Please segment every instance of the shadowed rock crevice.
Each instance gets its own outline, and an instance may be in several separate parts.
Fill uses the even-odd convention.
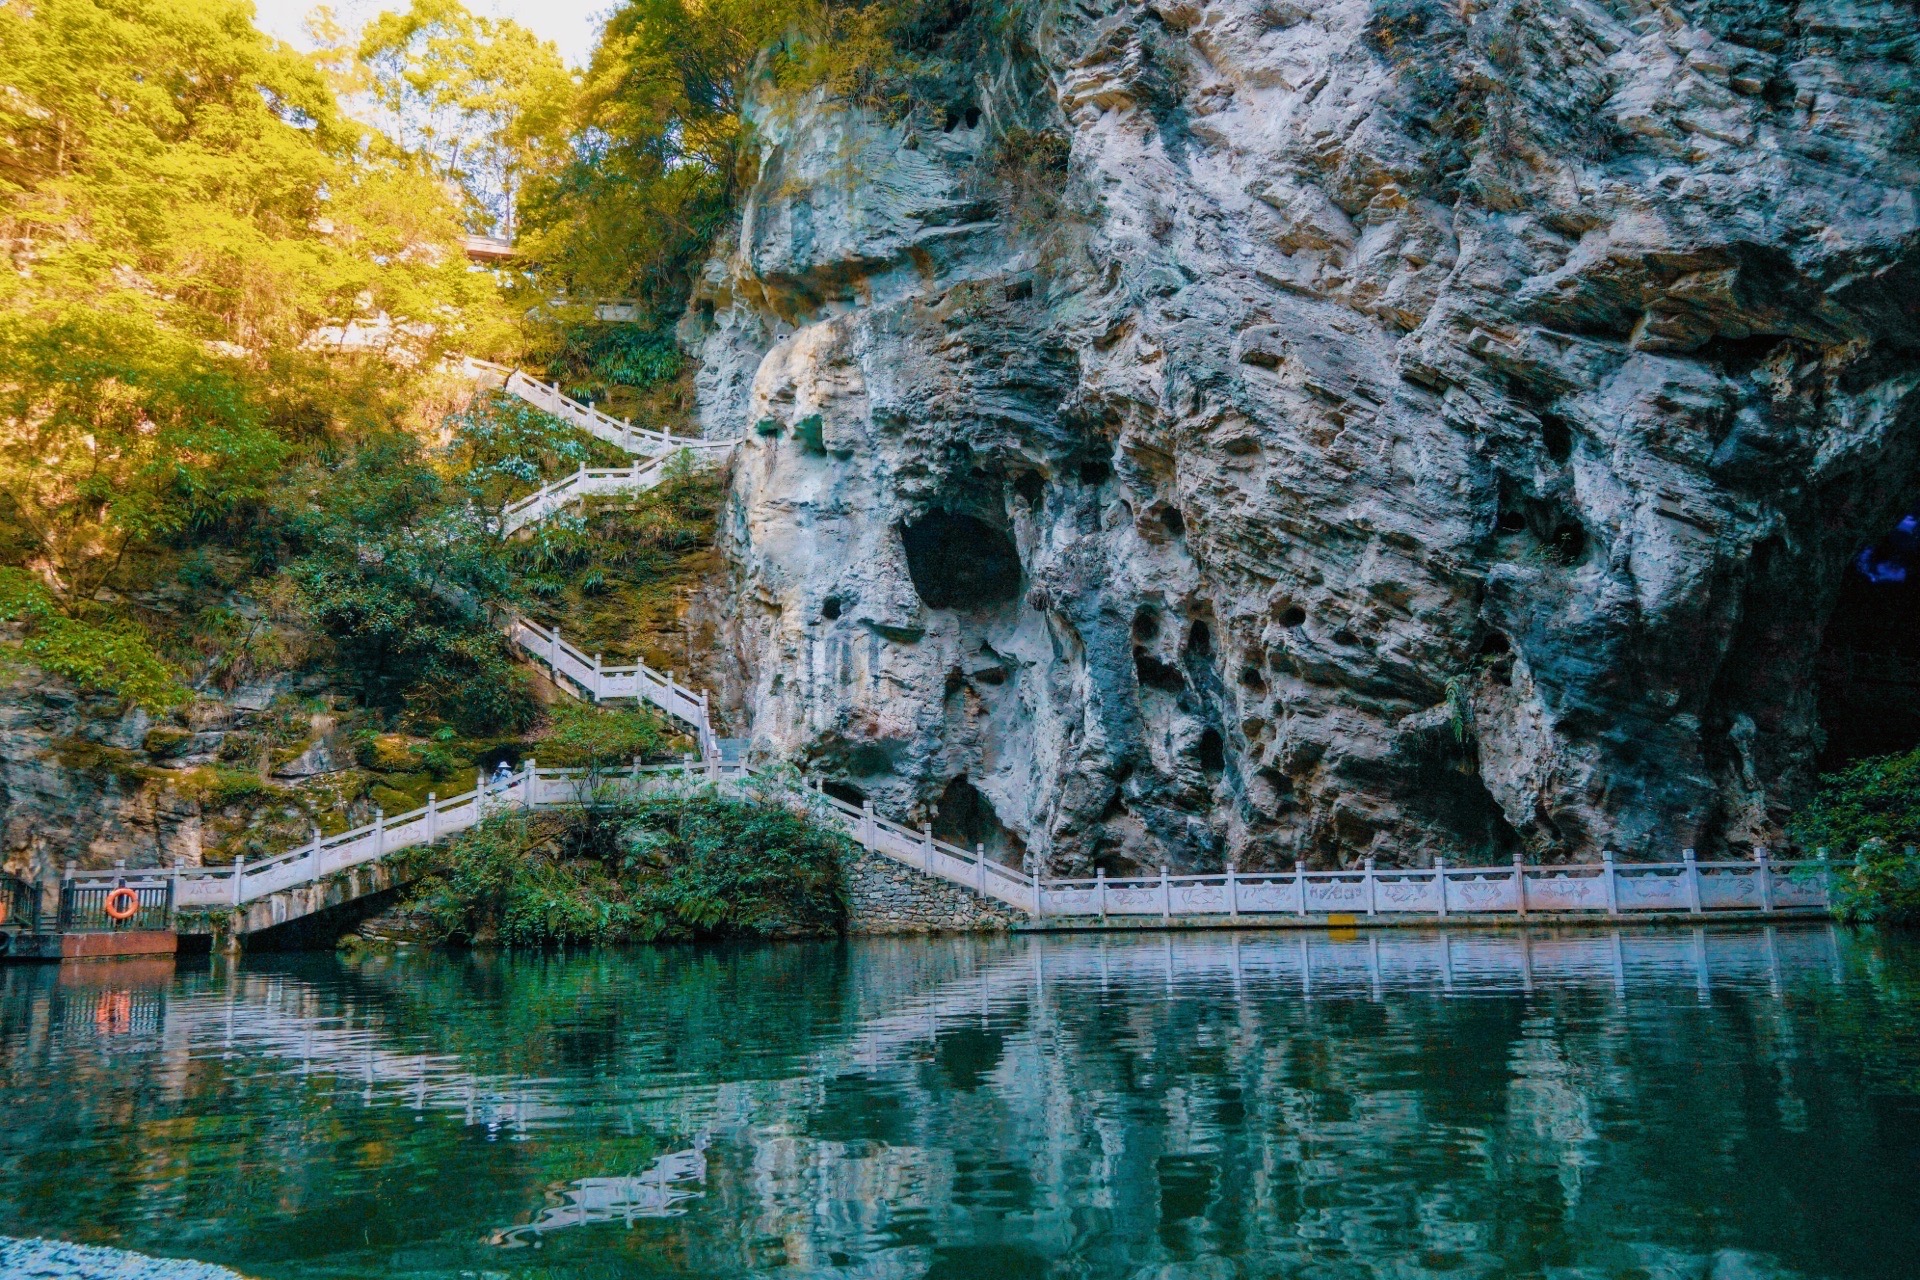
[[[978,610],[1018,598],[1022,576],[1018,551],[1008,534],[975,516],[935,509],[919,519],[902,523],[900,532],[912,585],[925,605],[933,609]]]

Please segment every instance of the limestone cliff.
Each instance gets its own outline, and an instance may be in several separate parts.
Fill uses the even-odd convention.
[[[1807,784],[1822,737],[1814,661],[1848,559],[1915,500],[1920,283],[1918,10],[1889,0],[1051,0],[1010,23],[968,91],[895,120],[825,100],[758,108],[759,169],[734,242],[709,264],[685,323],[708,434],[745,437],[724,534],[736,577],[737,704],[760,753],[800,758],[896,812],[1054,870],[1504,856],[1649,855],[1766,841]]]

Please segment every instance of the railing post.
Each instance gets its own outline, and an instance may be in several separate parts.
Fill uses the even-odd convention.
[[[1230,860],[1226,865],[1226,883],[1229,917],[1237,919],[1238,913],[1236,863]]]
[[[1163,921],[1170,920],[1171,910],[1169,868],[1163,863],[1160,869],[1160,876],[1162,892],[1162,915]]]
[[[384,809],[377,806],[374,824],[375,854],[376,859],[383,857],[386,851],[385,842]]]
[[[557,623],[552,629],[550,633],[548,648],[548,659],[551,668],[558,674],[561,640],[560,629]]]
[[[1433,861],[1435,880],[1438,893],[1438,916],[1445,919],[1449,913],[1445,858],[1436,856]]]
[[[1307,899],[1307,887],[1305,861],[1297,858],[1295,866],[1295,880],[1297,892],[1297,909],[1296,914],[1303,917],[1308,914]]]
[[[930,870],[933,851],[933,837],[930,823],[924,822],[921,825],[921,866],[923,870]]]
[[[1690,847],[1683,850],[1683,860],[1685,864],[1684,876],[1686,883],[1689,909],[1692,914],[1698,915],[1703,913],[1703,903],[1700,876],[1697,864],[1696,851]]]
[[[871,799],[862,800],[862,810],[860,822],[860,840],[863,847],[871,850],[874,843],[874,809]]]
[[[437,801],[436,793],[429,791],[426,808],[427,842],[430,845],[436,841],[438,832]]]
[[[1772,877],[1768,852],[1765,846],[1756,846],[1753,855],[1757,866],[1756,874],[1760,892],[1762,913],[1770,913],[1774,910]]]
[[[308,882],[317,884],[322,874],[321,832],[316,824],[311,829],[309,857],[309,869]]]
[[[1106,874],[1104,868],[1096,868],[1096,900],[1098,912],[1103,924],[1106,920],[1107,914],[1106,887]]]
[[[1817,849],[1817,855],[1820,865],[1820,880],[1823,897],[1823,905],[1830,911],[1833,905],[1833,874],[1828,847],[1822,846]]]
[[[976,889],[980,894],[985,895],[986,865],[983,843],[977,842],[975,847],[976,867]]]
[[[474,816],[476,824],[485,818],[485,803],[487,796],[487,784],[485,768],[477,768],[476,773],[476,782],[474,806]]]
[[[599,652],[593,655],[593,686],[594,702],[599,702],[602,698],[604,690],[602,671],[602,656]]]
[[[524,766],[524,779],[523,810],[531,810],[535,804],[535,791],[537,783],[537,764],[534,756],[529,755]]]
[[[1619,908],[1618,889],[1613,851],[1604,848],[1601,854],[1603,868],[1602,872],[1605,903],[1609,916],[1616,916],[1620,914]]]
[[[1522,853],[1516,849],[1513,858],[1513,872],[1517,909],[1522,919],[1528,915],[1528,906],[1523,857]]]
[[[237,856],[234,861],[233,870],[231,899],[234,906],[240,906],[244,900],[244,890],[243,886],[245,870],[245,856]]]
[[[1370,917],[1376,915],[1376,885],[1375,874],[1376,860],[1372,857],[1368,857],[1363,860],[1363,881],[1365,893],[1366,913]]]

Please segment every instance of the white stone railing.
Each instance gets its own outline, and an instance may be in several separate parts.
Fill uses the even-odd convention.
[[[1552,915],[1622,916],[1648,912],[1676,914],[1825,914],[1830,908],[1832,877],[1846,868],[1828,859],[1775,862],[1763,851],[1750,861],[1699,862],[1690,853],[1678,864],[1619,863],[1609,857],[1589,865],[1384,869],[1368,865],[1356,870],[1222,873],[1045,881],[933,836],[927,825],[916,830],[876,815],[870,802],[857,806],[809,788],[806,809],[845,831],[861,847],[994,899],[1038,919],[1157,918],[1164,922],[1289,917],[1351,924],[1382,917],[1427,918]],[[66,872],[71,885],[172,883],[176,907],[235,906],[464,831],[490,815],[513,809],[551,809],[638,796],[665,785],[701,782],[738,794],[754,772],[739,764],[724,764],[714,751],[697,763],[629,768],[595,776],[582,769],[539,769],[530,758],[519,772],[442,802],[432,795],[422,807],[325,838],[316,831],[307,844],[259,863],[163,870]]]
[[[593,702],[633,699],[647,702],[688,727],[694,737],[702,760],[718,758],[718,740],[711,726],[708,694],[677,683],[672,673],[660,673],[641,663],[605,666],[599,654],[588,655],[563,639],[557,629],[548,629],[528,619],[516,617],[508,624],[507,637],[523,652],[546,666],[563,688]]]
[[[474,789],[444,801],[430,794],[426,805],[398,815],[376,814],[375,821],[329,837],[317,832],[301,847],[249,865],[243,858],[228,866],[131,870],[66,871],[65,882],[76,885],[172,883],[175,907],[216,908],[239,905],[466,831],[487,816],[511,810],[553,809],[639,796],[664,785],[703,783],[738,794],[753,774],[745,765],[723,763],[716,746],[699,760],[676,765],[631,767],[596,776],[583,769],[540,769],[530,758],[520,770],[494,782],[481,775]],[[871,804],[859,808],[818,791],[807,791],[805,805],[816,816],[839,827],[864,847],[1030,912],[1036,899],[1032,879],[985,858],[978,849],[972,853],[874,815]],[[704,713],[704,702],[684,687],[671,686],[667,692],[684,708]]]
[[[457,357],[459,370],[470,377],[499,379],[499,388],[633,455],[653,457],[681,448],[732,448],[732,442],[717,442],[691,437],[678,437],[669,432],[634,426],[630,421],[614,418],[588,403],[584,404],[563,394],[557,384],[541,382],[512,367],[467,356]]]
[[[658,486],[666,476],[675,452],[645,462],[637,461],[627,468],[590,469],[583,467],[505,506],[500,519],[499,532],[506,537],[538,522],[571,504],[591,496],[644,492]],[[730,450],[734,445],[707,442],[695,457],[713,458],[721,449]]]
[[[495,782],[480,776],[475,788],[445,801],[430,793],[427,804],[395,816],[377,812],[373,822],[327,837],[316,829],[305,845],[252,864],[241,858],[230,866],[176,867],[170,869],[67,871],[63,880],[75,885],[173,882],[175,907],[236,906],[349,869],[378,861],[397,851],[428,844],[471,828],[487,816],[513,809],[569,808],[594,800],[641,794],[657,786],[693,780],[728,782],[726,767],[713,762],[697,765],[635,766],[596,778],[584,769],[540,769],[530,758],[521,770]],[[593,794],[596,782],[607,794]]]
[[[1835,864],[1825,858],[1778,863],[1761,849],[1751,861],[1700,862],[1689,848],[1678,863],[1619,863],[1606,853],[1601,864],[1531,866],[1517,861],[1504,867],[1381,869],[1369,862],[1354,870],[1309,872],[1299,863],[1292,872],[1240,872],[1231,867],[1222,873],[1172,876],[1163,868],[1158,876],[1047,881],[1040,889],[1038,915],[1084,917],[1294,916],[1371,918],[1422,914],[1438,920],[1457,915],[1560,913],[1623,914],[1652,911],[1683,913],[1829,911]]]
[[[654,456],[681,448],[701,448],[713,446],[716,442],[692,437],[678,437],[667,431],[634,426],[630,421],[615,418],[594,407],[591,403],[583,404],[563,394],[556,384],[543,383],[515,370],[508,375],[502,389],[631,454]],[[731,447],[732,442],[722,442],[723,447]]]

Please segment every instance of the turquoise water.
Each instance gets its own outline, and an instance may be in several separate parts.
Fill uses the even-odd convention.
[[[222,1264],[259,1277],[1327,1277],[1518,1277],[1703,1280],[1920,1276],[1920,943],[1826,927],[1623,934],[1203,934],[675,948],[553,956],[426,955],[350,962],[326,956],[0,969],[0,1234],[64,1238]]]

